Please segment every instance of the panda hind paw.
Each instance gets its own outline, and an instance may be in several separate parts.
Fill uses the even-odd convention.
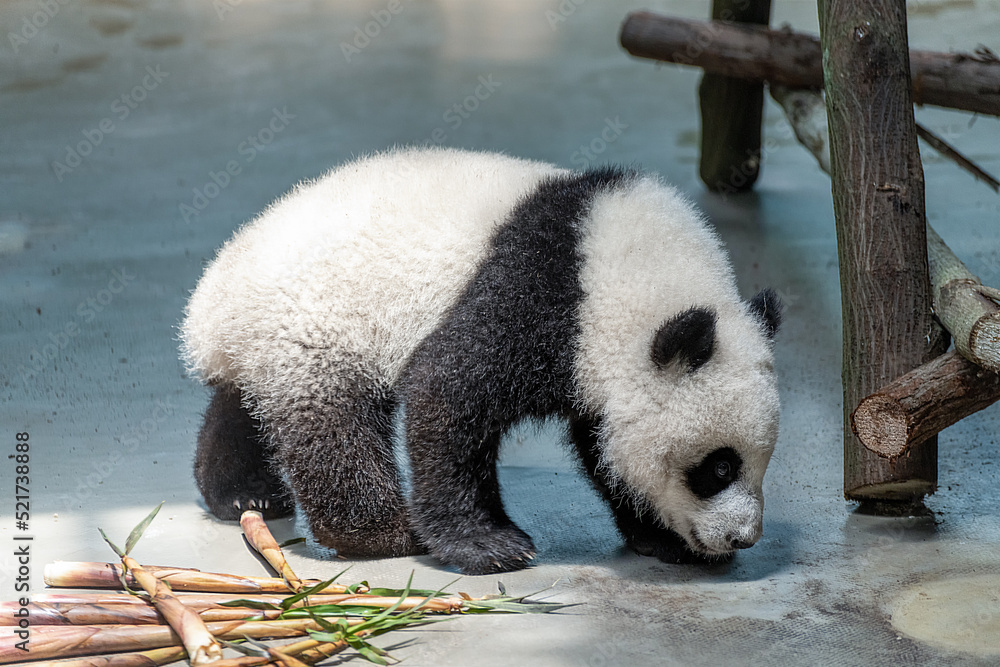
[[[244,493],[220,494],[211,498],[205,497],[206,503],[213,515],[222,520],[239,520],[243,512],[247,510],[255,510],[261,513],[264,519],[280,518],[291,515],[294,511],[294,504],[291,499],[276,495],[272,496],[252,495]]]
[[[508,526],[471,536],[463,537],[451,543],[430,550],[446,564],[456,567],[462,574],[470,575],[492,574],[519,570],[530,566],[536,555],[535,547],[529,535],[515,526]]]

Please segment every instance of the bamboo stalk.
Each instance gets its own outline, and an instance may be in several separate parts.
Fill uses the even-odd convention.
[[[135,652],[121,653],[105,656],[94,656],[53,660],[43,660],[18,663],[19,667],[155,667],[183,660],[187,654],[181,646]],[[285,656],[296,657],[305,664],[313,664],[341,652],[349,646],[346,642],[326,643],[308,639],[284,645],[276,650]],[[224,659],[213,664],[216,667],[255,667],[269,664],[273,658],[261,656],[243,656],[238,658]],[[359,635],[367,634],[362,631]]]
[[[146,565],[145,570],[168,582],[174,591],[250,594],[269,593],[288,593],[288,588],[284,580],[277,578],[253,577],[206,572],[194,569]],[[111,589],[121,589],[121,566],[115,563],[58,561],[46,565],[44,569],[44,582],[53,587]],[[333,594],[346,592],[346,586],[333,584],[318,593]],[[319,579],[309,579],[301,583],[307,587],[319,584]],[[125,577],[130,587],[138,585],[134,578]],[[366,588],[360,587],[357,592],[364,592]]]
[[[32,625],[68,625],[165,624],[166,620],[156,608],[148,604],[135,605],[127,603],[55,605],[33,602],[28,605]],[[182,603],[207,622],[238,620],[262,617],[266,620],[276,619],[281,610],[260,610],[243,607],[227,607],[194,605],[180,597]],[[0,618],[0,626],[15,625],[6,618]],[[1,603],[0,612],[3,612],[10,603]]]
[[[33,628],[31,657],[45,659],[57,657],[70,657],[178,646],[182,643],[179,636],[167,625],[111,625],[107,626],[40,626]],[[312,618],[268,621],[237,621],[215,622],[207,624],[207,629],[214,637],[227,640],[237,640],[247,637],[255,639],[277,639],[303,636],[310,630],[324,630]],[[2,637],[0,641],[0,664],[9,664],[22,661],[26,654],[15,646],[15,637]],[[349,625],[361,624],[362,619],[346,619]]]
[[[293,667],[299,665],[311,665],[341,652],[349,646],[346,641],[342,641],[334,643],[325,643],[314,640],[304,640],[276,648],[268,647],[269,656],[247,656],[224,660],[216,663],[216,667],[253,667],[272,664],[276,662]],[[368,634],[361,631],[358,635]]]
[[[164,622],[163,617],[143,598],[126,594],[114,594],[42,595],[35,596],[28,607],[32,625],[155,624]],[[462,600],[457,597],[426,599],[416,596],[410,596],[401,601],[396,597],[342,594],[311,596],[292,605],[293,609],[306,606],[327,605],[359,606],[385,609],[399,603],[398,610],[405,611],[418,607],[432,613],[456,613],[462,610]],[[283,599],[279,596],[258,596],[236,598],[229,594],[176,595],[179,601],[200,615],[206,621],[239,620],[263,615],[267,619],[280,612],[276,610],[261,610],[245,607],[222,606],[222,602],[229,602],[238,599],[269,604],[280,605]],[[17,602],[0,602],[0,627],[16,625],[13,613],[20,607]]]
[[[76,605],[93,604],[148,606],[148,601],[142,597],[121,593],[60,593],[56,594],[39,594],[31,597],[34,602],[58,608],[69,608]],[[256,603],[280,605],[287,597],[279,595],[257,594],[243,596],[226,593],[184,593],[177,596],[188,605],[205,607],[216,606],[235,600],[246,600]],[[396,597],[353,593],[325,594],[308,596],[308,605],[341,604],[383,606],[384,601],[399,601]],[[430,611],[460,611],[463,600],[459,597],[450,596],[439,598],[432,598],[424,607]],[[17,602],[0,602],[0,613],[13,612],[18,608]],[[418,596],[410,596],[404,600],[403,608],[416,601],[425,599]],[[301,600],[292,607],[307,606],[306,600]]]
[[[299,655],[303,662],[311,665],[326,659],[345,650],[349,646],[346,641],[342,641],[331,643],[318,644],[315,648],[304,651]]]
[[[276,661],[284,667],[307,667],[309,666],[305,663],[277,648],[269,647],[268,650],[269,657],[274,661]]]
[[[214,638],[199,615],[193,610],[185,606],[174,594],[167,583],[146,570],[131,556],[121,554],[122,563],[131,575],[149,595],[154,606],[180,638],[190,660],[192,667],[198,667],[216,662],[223,658],[221,645]]]
[[[240,524],[246,538],[253,548],[259,552],[282,578],[290,589],[296,594],[303,589],[303,583],[295,574],[285,558],[277,542],[269,531],[261,513],[255,510],[247,510],[241,515]]]
[[[106,656],[94,656],[54,660],[42,660],[19,663],[19,667],[152,667],[170,664],[184,659],[188,655],[181,645],[172,647],[160,648],[137,652],[120,653]]]

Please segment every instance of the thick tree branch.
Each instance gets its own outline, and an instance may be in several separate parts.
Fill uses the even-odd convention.
[[[701,21],[666,17],[648,12],[634,12],[627,17],[620,34],[620,43],[633,56],[699,67],[710,73],[780,84],[793,88],[822,88],[824,84],[821,41],[813,35],[720,21]],[[912,102],[952,108],[992,115],[1000,115],[1000,62],[990,51],[980,50],[973,54],[909,51]]]
[[[932,293],[932,306],[935,314],[954,339],[956,349],[967,359],[989,370],[1000,373],[1000,309],[996,302],[997,290],[986,286],[964,266],[936,232],[928,224],[927,229],[928,260]],[[811,91],[792,91],[780,86],[772,86],[771,95],[782,107],[800,142],[814,154],[822,170],[828,173],[830,161],[826,109],[821,94]]]

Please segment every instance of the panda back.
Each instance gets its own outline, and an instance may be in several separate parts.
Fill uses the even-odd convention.
[[[182,351],[190,371],[209,383],[232,382],[253,393],[263,391],[284,371],[320,356],[327,364],[354,363],[363,358],[367,369],[394,383],[415,346],[435,328],[476,271],[489,246],[490,238],[517,202],[546,177],[561,171],[549,165],[492,154],[442,149],[410,149],[383,153],[344,165],[315,181],[301,184],[236,233],[211,262],[190,299],[182,327]]]

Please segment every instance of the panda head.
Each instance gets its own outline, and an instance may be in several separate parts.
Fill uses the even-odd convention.
[[[772,340],[780,321],[780,302],[774,292],[766,289],[749,302],[733,307],[694,306],[667,319],[649,338],[647,364],[653,380],[642,385],[649,405],[644,419],[605,424],[605,460],[612,472],[645,505],[657,513],[665,526],[682,536],[692,551],[709,558],[727,555],[737,549],[750,547],[761,537],[763,506],[762,481],[777,439],[778,423],[778,395],[773,373]]]

